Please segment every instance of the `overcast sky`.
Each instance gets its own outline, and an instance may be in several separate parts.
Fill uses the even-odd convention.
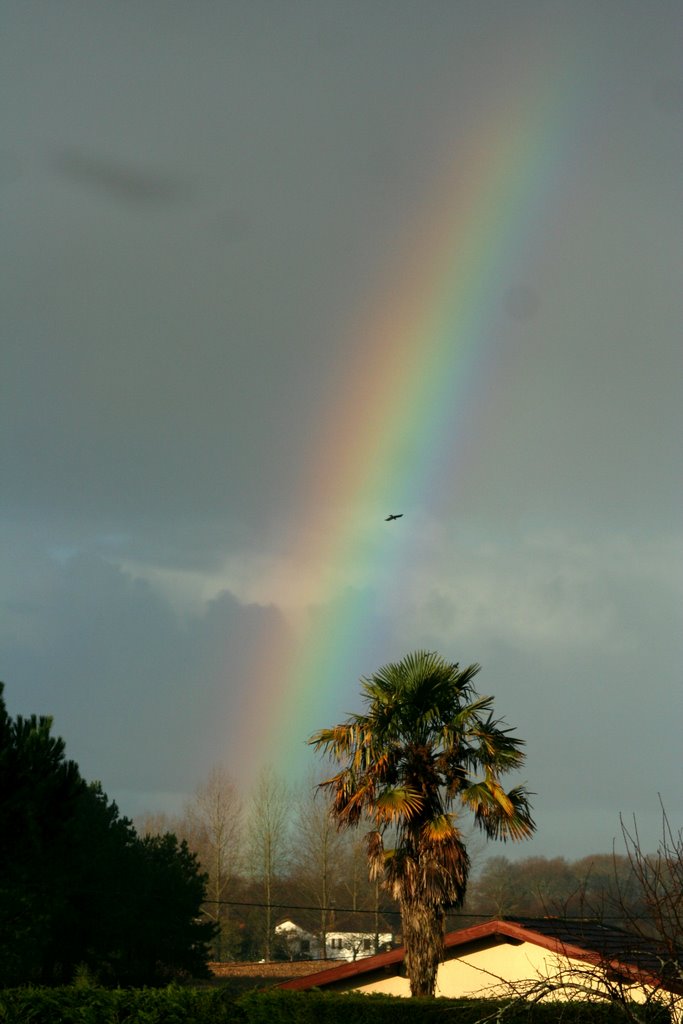
[[[683,10],[677,1],[295,0],[4,1],[0,15],[2,138],[0,149],[1,254],[0,481],[0,672],[10,713],[49,713],[86,778],[99,780],[125,814],[176,809],[217,763],[241,783],[274,757],[291,781],[317,767],[305,737],[359,708],[357,677],[422,646],[482,668],[479,685],[528,745],[524,777],[532,790],[539,835],[511,854],[581,855],[610,849],[622,814],[635,814],[651,847],[657,839],[658,795],[682,824],[682,345]],[[491,221],[517,209],[504,253],[483,247],[479,279],[486,314],[476,331],[454,316],[449,344],[465,355],[443,363],[440,387],[454,402],[428,446],[408,390],[382,395],[384,376],[370,370],[373,317],[400,308],[408,285],[400,272],[459,188],[459,174],[488,130],[481,173],[503,173]],[[388,487],[386,496],[354,483],[341,496],[325,485],[370,452],[383,428],[408,424],[393,457],[365,470]],[[508,200],[502,140],[531,109],[554,95],[535,135],[518,146],[525,205]],[[422,336],[400,350],[420,395]],[[377,390],[378,418],[353,424],[364,387]],[[295,678],[307,649],[318,651],[315,690]],[[452,239],[454,257],[465,259],[483,213],[475,206],[469,237]]]

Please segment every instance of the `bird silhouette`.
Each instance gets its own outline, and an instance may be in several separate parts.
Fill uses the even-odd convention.
[[[403,517],[403,516],[402,512],[401,514],[391,514],[386,517],[385,521],[391,521]]]

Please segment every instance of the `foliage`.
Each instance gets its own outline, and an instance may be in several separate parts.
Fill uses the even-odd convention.
[[[242,998],[239,1004],[245,1011],[248,1024],[337,1024],[341,1019],[347,1024],[431,1024],[436,1021],[446,1024],[559,1024],[626,1024],[627,1019],[620,1007],[611,1004],[580,1001],[557,1004],[533,1004],[515,1000],[454,1000],[443,998],[406,998],[388,996],[312,991],[304,993],[273,990],[266,992],[253,992]],[[652,1018],[653,1024],[669,1024],[667,1014],[661,1014]]]
[[[205,884],[194,855],[171,835],[142,840],[98,785],[84,782],[75,763],[65,759],[63,740],[52,736],[49,716],[9,719],[0,686],[0,985],[71,982],[77,972],[110,984],[167,983],[170,978],[204,972],[212,926],[197,922]]]
[[[371,876],[379,879],[400,905],[407,970],[413,995],[433,995],[438,962],[443,950],[443,928],[446,908],[463,905],[470,865],[459,816],[463,810],[472,812],[475,824],[490,838],[521,840],[534,832],[527,792],[521,785],[505,793],[500,777],[524,764],[523,741],[514,738],[493,715],[493,698],[478,696],[471,682],[480,669],[476,663],[462,670],[434,653],[418,651],[360,681],[367,712],[350,716],[344,723],[318,732],[308,741],[340,764],[342,769],[321,785],[332,793],[332,813],[341,829],[368,822],[367,849]]]
[[[163,989],[107,989],[94,987],[82,988],[72,986],[55,988],[23,988],[0,991],[0,1024],[221,1024],[244,1024],[245,1015],[231,994],[220,989],[206,990],[173,986]]]
[[[229,988],[209,989],[186,988],[173,985],[163,989],[107,989],[94,987],[24,988],[0,991],[0,1024],[336,1024],[341,1020],[348,1024],[492,1024],[622,1024],[627,1020],[620,1008],[606,1003],[574,1002],[558,1004],[532,1004],[521,1001],[422,999],[313,991],[301,993],[280,990],[254,991],[240,995]],[[669,1024],[668,1015],[662,1013],[645,1017],[646,1024]]]
[[[0,683],[0,985],[22,975],[28,979],[39,976],[43,963],[44,951],[54,940],[52,925],[59,904],[64,905],[59,885],[60,864],[67,839],[67,830],[85,796],[86,788],[74,762],[64,760],[64,742],[50,735],[51,719],[46,716],[11,719],[7,713]]]

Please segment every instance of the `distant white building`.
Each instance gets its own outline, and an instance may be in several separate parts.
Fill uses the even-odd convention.
[[[325,950],[323,950],[320,936],[308,930],[288,917],[275,926],[275,934],[285,942],[291,959],[330,959],[352,961],[391,949],[394,944],[394,935],[388,930],[379,933],[364,931],[362,922],[350,919],[338,920],[330,925],[325,936]],[[382,926],[386,928],[386,922],[381,922]]]

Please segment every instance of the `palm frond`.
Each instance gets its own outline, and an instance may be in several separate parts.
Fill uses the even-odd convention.
[[[382,833],[378,830],[373,830],[366,835],[366,844],[370,879],[373,881],[383,878],[387,853],[385,850]]]
[[[462,794],[463,799],[474,812],[475,822],[490,838],[503,840],[522,840],[530,837],[535,830],[535,824],[531,815],[527,792],[523,786],[515,787],[506,794],[497,782],[493,784],[487,781],[475,784]]]
[[[421,811],[424,804],[424,799],[421,793],[417,790],[408,786],[403,786],[384,790],[374,798],[373,813],[378,821],[390,823],[395,823],[403,819],[408,822]]]
[[[355,743],[355,726],[351,723],[343,723],[327,729],[320,730],[312,735],[308,740],[309,745],[314,746],[316,750],[329,754],[339,760],[351,750]]]
[[[439,843],[445,840],[450,840],[459,834],[459,830],[455,826],[452,814],[443,813],[435,816],[428,821],[423,825],[422,832],[423,838],[430,843]]]
[[[477,760],[480,765],[488,765],[501,772],[510,770],[521,766],[525,760],[525,755],[521,749],[525,745],[524,741],[511,735],[513,730],[508,728],[501,728],[501,720],[494,720],[490,714],[486,720],[480,722],[473,735],[476,745],[473,749]]]

